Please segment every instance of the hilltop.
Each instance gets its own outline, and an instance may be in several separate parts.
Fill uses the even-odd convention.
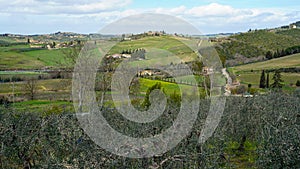
[[[235,34],[228,37],[222,38],[212,38],[211,41],[215,43],[215,46],[220,56],[226,58],[226,65],[230,66],[253,62],[266,60],[268,53],[273,56],[275,55],[277,56],[273,58],[289,55],[287,54],[294,54],[292,53],[285,54],[287,53],[285,52],[292,48],[299,48],[300,44],[300,29],[297,27],[292,28],[279,28],[259,30],[249,30],[248,32],[244,33]]]
[[[242,65],[248,63],[257,62],[289,55],[291,54],[300,53],[300,22],[296,22],[286,26],[282,26],[277,28],[258,30],[249,30],[248,32],[231,34],[233,33],[206,35],[214,45],[222,61],[225,66],[231,66]],[[94,39],[104,35],[99,34],[81,34],[69,32],[57,32],[52,34],[34,35],[0,34],[0,57],[3,62],[0,65],[0,69],[23,68],[28,69],[32,68],[51,67],[59,67],[57,62],[61,61],[63,48],[68,48],[85,41],[89,39]],[[186,51],[178,44],[178,40],[173,39],[169,37],[184,38],[184,35],[170,35],[162,31],[150,31],[140,34],[122,35],[124,40],[117,46],[113,48],[110,54],[122,53],[122,50],[130,50],[130,45],[134,45],[138,48],[143,48],[160,47],[163,49],[168,49],[175,53],[180,54],[185,61],[190,61],[193,56],[190,52]],[[108,35],[108,39],[114,36],[112,35]]]

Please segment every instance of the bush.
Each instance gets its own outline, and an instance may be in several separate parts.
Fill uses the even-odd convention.
[[[10,102],[8,97],[3,95],[0,95],[0,105],[8,105]]]
[[[257,162],[260,167],[265,168],[279,169],[280,168],[300,168],[300,139],[299,135],[300,127],[300,119],[299,108],[299,97],[287,96],[279,96],[279,93],[272,96],[268,102],[272,103],[275,107],[267,110],[261,118],[263,122],[262,125],[262,131],[259,139],[258,139],[261,144],[258,149],[258,158]]]
[[[203,144],[197,143],[210,106],[210,99],[201,99],[198,117],[190,134],[173,149],[163,154],[151,158],[135,159],[122,157],[112,154],[95,144],[82,130],[74,113],[54,113],[61,109],[55,106],[51,107],[45,114],[34,113],[34,109],[21,113],[9,108],[5,109],[0,106],[0,139],[2,144],[0,154],[0,167],[5,168],[242,168],[246,166],[253,168],[300,168],[300,143],[299,134],[300,126],[299,105],[300,99],[299,90],[294,95],[286,95],[282,93],[275,93],[251,98],[235,97],[227,97],[225,109],[221,120],[214,134]],[[104,117],[113,128],[119,132],[134,137],[148,137],[163,132],[172,125],[177,116],[174,109],[170,108],[158,119],[151,123],[143,124],[132,122],[126,119],[115,110],[104,107],[102,112]],[[175,93],[171,98],[178,101],[180,97]],[[245,149],[238,149],[242,143]],[[136,99],[132,102],[140,103]]]
[[[300,87],[300,80],[297,80],[296,85],[298,87]]]

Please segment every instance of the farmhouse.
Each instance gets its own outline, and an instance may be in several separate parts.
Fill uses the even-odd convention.
[[[138,75],[141,76],[150,76],[154,75],[154,72],[151,70],[142,70],[144,71],[140,71]]]
[[[297,27],[297,25],[295,24],[290,24],[290,29],[296,29]]]
[[[121,57],[124,58],[131,58],[131,55],[129,54],[122,54]]]
[[[208,75],[213,73],[213,71],[214,73],[213,68],[210,68],[205,66],[204,68],[203,66],[202,72],[204,75]]]

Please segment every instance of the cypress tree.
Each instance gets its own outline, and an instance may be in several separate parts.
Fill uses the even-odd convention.
[[[280,71],[276,70],[274,76],[273,77],[273,81],[274,81],[272,85],[271,83],[271,88],[277,88],[278,89],[283,87],[283,83],[282,85],[283,79],[282,81]]]
[[[266,71],[262,70],[262,74],[261,74],[259,87],[261,88],[265,88],[266,86],[265,72]]]
[[[267,88],[271,87],[269,85],[269,71],[267,74],[266,87]]]
[[[300,80],[297,80],[296,85],[298,87],[300,87]]]

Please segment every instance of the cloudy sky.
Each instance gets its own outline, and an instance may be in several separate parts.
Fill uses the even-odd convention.
[[[205,34],[227,32],[235,32],[246,31],[251,28],[255,29],[275,27],[283,25],[300,20],[300,0],[175,0],[94,0],[80,0],[76,1],[72,0],[0,0],[0,33],[38,34],[45,33],[51,33],[59,31],[67,32],[90,33],[97,32],[106,25],[124,17],[136,14],[147,13],[155,13],[166,14],[178,17],[185,20],[193,25]]]

